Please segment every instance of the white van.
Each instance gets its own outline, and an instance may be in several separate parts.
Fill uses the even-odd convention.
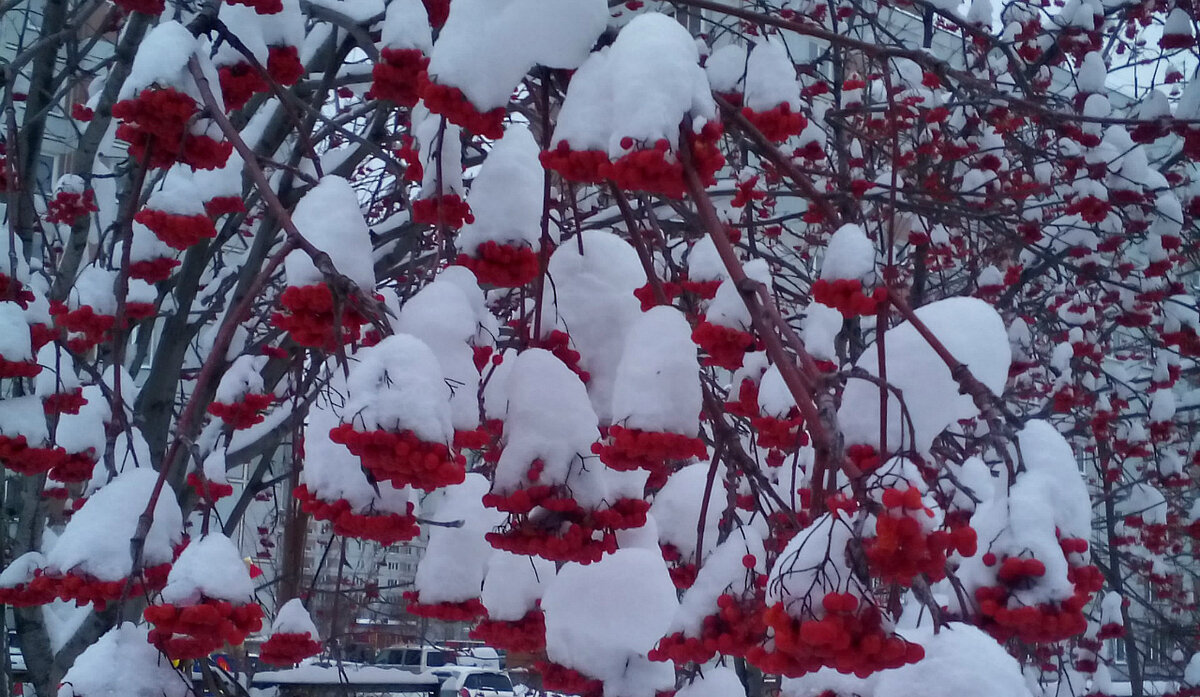
[[[444,648],[428,645],[423,646],[411,645],[399,645],[380,650],[376,657],[375,664],[383,666],[400,668],[407,671],[417,673],[424,673],[430,670],[454,664],[455,660],[453,652]]]
[[[515,697],[513,685],[507,674],[499,670],[462,666],[448,666],[440,669],[434,669],[431,673],[442,681],[438,697]]]

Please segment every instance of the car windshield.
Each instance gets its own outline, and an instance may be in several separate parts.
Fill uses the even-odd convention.
[[[513,689],[509,678],[502,674],[496,673],[473,673],[466,676],[463,686],[469,690],[481,690],[511,692]]]

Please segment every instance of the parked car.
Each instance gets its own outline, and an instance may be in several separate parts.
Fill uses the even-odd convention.
[[[513,685],[506,672],[492,669],[463,666],[449,666],[432,670],[432,674],[442,680],[438,697],[516,697]]]
[[[397,667],[414,673],[423,673],[432,669],[454,664],[454,657],[453,652],[447,649],[430,645],[421,646],[413,645],[402,645],[385,648],[379,651],[374,664],[389,667]]]
[[[454,664],[461,666],[469,666],[500,671],[504,670],[504,656],[494,648],[486,646],[468,646],[455,649],[454,654]]]

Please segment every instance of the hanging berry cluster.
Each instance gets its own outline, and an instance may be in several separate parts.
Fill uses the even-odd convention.
[[[409,613],[417,616],[449,622],[473,622],[487,616],[487,609],[478,598],[474,598],[459,602],[421,603],[419,591],[404,591],[403,596],[407,602],[406,609]]]
[[[242,430],[263,422],[265,417],[263,413],[274,401],[274,395],[247,393],[235,402],[225,403],[214,401],[208,406],[207,411],[220,419],[229,427],[235,430]]]
[[[363,466],[379,481],[389,481],[396,488],[411,486],[427,491],[463,482],[465,474],[465,457],[460,454],[456,455],[444,444],[421,441],[412,431],[392,432],[383,430],[357,431],[349,424],[342,424],[330,431],[331,440],[344,446],[361,459]]]
[[[700,637],[686,636],[682,631],[665,636],[648,656],[652,660],[659,661],[672,660],[678,663],[694,662],[700,664],[706,663],[718,654],[735,657],[746,657],[755,647],[760,646],[767,636],[764,614],[765,608],[760,594],[747,598],[740,598],[728,593],[718,596],[718,613],[703,617]]]
[[[280,296],[281,311],[271,315],[274,326],[288,332],[293,341],[302,346],[329,351],[336,350],[339,336],[343,344],[359,340],[361,327],[367,322],[349,301],[336,308],[331,288],[323,283],[304,286],[288,286]]]
[[[531,248],[523,245],[501,244],[491,239],[480,244],[472,255],[459,254],[455,262],[471,270],[481,284],[505,288],[516,288],[526,285],[537,276],[540,266],[539,255]]]
[[[322,649],[322,644],[314,639],[309,632],[300,633],[296,632],[276,632],[271,635],[266,642],[262,644],[259,650],[259,659],[265,663],[276,666],[288,666],[296,664],[307,658],[318,654]]]
[[[512,621],[485,619],[479,622],[470,632],[470,637],[475,640],[482,641],[490,646],[516,653],[532,653],[540,651],[545,648],[545,621],[544,614],[539,608],[528,612],[518,620]]]
[[[153,626],[149,634],[150,642],[174,661],[203,658],[227,644],[234,646],[242,644],[247,636],[262,629],[262,611],[260,606],[254,603],[235,605],[227,601],[202,598],[198,603],[181,606],[171,604],[151,605],[144,610],[143,617]]]
[[[129,143],[130,153],[145,166],[153,168],[167,168],[179,161],[196,169],[214,169],[224,165],[232,151],[232,143],[225,141],[219,142],[205,135],[195,135],[188,132],[188,126],[199,110],[193,98],[171,87],[159,87],[141,90],[136,97],[118,102],[112,108],[113,117],[122,120],[116,131],[116,137]]]
[[[976,543],[974,530],[969,527],[959,527],[952,531],[940,530],[927,531],[921,518],[932,519],[935,513],[923,504],[921,493],[917,488],[900,489],[888,486],[882,494],[883,510],[877,515],[875,536],[864,539],[863,546],[873,575],[884,582],[910,586],[917,576],[923,574],[931,581],[941,580],[946,574],[947,552],[956,551],[966,556],[974,555]]]
[[[609,428],[607,441],[594,444],[592,449],[606,466],[619,471],[628,471],[643,469],[651,472],[651,486],[661,486],[669,474],[668,463],[707,457],[707,448],[702,439],[675,433],[650,431],[614,425]]]
[[[344,499],[338,499],[332,503],[325,502],[309,491],[307,485],[301,484],[292,493],[300,503],[302,510],[312,516],[315,520],[331,522],[334,534],[365,540],[371,540],[387,546],[414,539],[421,533],[413,512],[413,506],[410,502],[406,514],[386,512],[371,514],[354,513],[349,502]]]
[[[428,66],[429,60],[420,50],[413,48],[384,48],[381,52],[379,61],[375,65],[372,72],[373,82],[368,96],[393,102],[399,106],[412,108],[419,101],[421,78]]]
[[[866,292],[860,279],[819,279],[813,282],[811,290],[813,301],[838,310],[848,319],[859,316],[873,315],[877,312],[879,304],[886,299],[887,289],[880,286],[870,293]]]

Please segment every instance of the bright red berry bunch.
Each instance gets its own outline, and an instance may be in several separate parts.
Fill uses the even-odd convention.
[[[525,516],[513,515],[501,531],[487,533],[486,538],[493,548],[528,556],[538,556],[551,561],[572,562],[586,564],[598,561],[605,555],[616,551],[616,538],[612,532],[600,530],[589,521],[579,522],[568,520],[549,528],[541,521]]]
[[[43,409],[47,415],[62,414],[78,414],[81,407],[87,404],[87,400],[83,394],[82,387],[62,392],[57,392],[43,397],[42,401]],[[3,375],[2,366],[2,359],[0,359],[0,375]]]
[[[765,612],[765,622],[774,632],[774,648],[754,647],[746,658],[765,671],[792,677],[798,677],[825,667],[864,678],[873,673],[917,662],[924,657],[924,647],[906,641],[884,627],[882,612],[872,604],[861,602],[851,593],[827,593],[822,601],[824,617],[800,620],[790,616],[781,604],[771,605]]]
[[[142,280],[152,284],[167,280],[171,275],[174,268],[180,265],[181,261],[168,257],[159,257],[154,259],[144,260],[131,263],[128,272],[130,278]]]
[[[632,138],[627,137],[622,140],[622,149],[630,150],[615,161],[600,164],[599,175],[614,182],[621,189],[654,193],[677,199],[683,198],[686,192],[682,164],[666,139],[660,139],[648,147],[636,147]],[[715,183],[714,175],[724,163],[724,157],[715,145],[721,131],[718,123],[709,123],[699,136],[688,134],[697,175],[706,186]]]
[[[751,418],[751,424],[757,432],[757,443],[760,448],[775,450],[787,453],[793,453],[802,446],[808,444],[809,440],[807,433],[803,430],[804,422],[797,409],[793,408],[786,417],[765,416],[755,416]]]
[[[236,430],[240,430],[248,428],[264,421],[263,413],[274,401],[274,396],[269,394],[261,394],[247,393],[238,400],[232,403],[212,402],[206,410],[211,414],[219,418],[228,426]]]
[[[345,446],[362,461],[363,466],[379,481],[390,481],[395,488],[411,486],[427,491],[463,482],[465,475],[465,457],[453,454],[445,444],[422,441],[411,431],[394,432],[382,430],[358,431],[349,424],[341,424],[330,431],[330,440]]]
[[[281,0],[230,0],[230,4],[242,4],[254,9],[257,14],[264,15],[276,14],[284,10]]]
[[[322,644],[314,639],[310,633],[280,632],[271,635],[266,642],[262,644],[259,650],[259,658],[265,663],[276,666],[290,666],[312,656],[319,654],[322,649]]]
[[[298,47],[286,45],[269,46],[268,53],[267,70],[273,80],[284,86],[294,85],[303,76],[305,69],[299,57]]]
[[[473,223],[475,219],[467,202],[456,194],[448,194],[440,196],[412,200],[412,222],[433,225],[442,224],[453,229],[460,229],[464,223]]]
[[[421,77],[428,67],[429,59],[418,49],[406,49],[386,48],[381,51],[379,62],[375,64],[372,72],[373,82],[368,96],[390,101],[400,106],[407,107],[415,106],[420,98]]]
[[[302,509],[316,520],[331,522],[334,534],[366,540],[372,540],[386,546],[408,541],[418,536],[420,529],[412,512],[414,507],[410,503],[406,514],[393,513],[357,514],[352,511],[350,503],[344,499],[338,499],[332,503],[325,502],[310,492],[305,484],[301,484],[292,493],[300,503]]]
[[[115,316],[97,313],[91,305],[84,305],[75,310],[69,310],[65,304],[56,301],[51,303],[50,312],[56,326],[74,334],[67,342],[68,349],[76,353],[85,353],[106,340],[109,332],[115,323]]]
[[[84,452],[64,453],[57,463],[49,470],[48,477],[52,480],[64,483],[72,483],[88,481],[92,476],[97,460],[94,448],[89,447]]]
[[[720,367],[730,370],[741,368],[746,352],[756,349],[757,341],[753,334],[741,330],[712,323],[702,317],[693,330],[692,339],[707,355],[703,360],[703,365]]]
[[[9,469],[23,475],[32,476],[48,472],[59,465],[65,457],[66,453],[61,447],[31,447],[24,435],[10,436],[0,434],[0,464]]]
[[[657,474],[665,481],[666,465],[671,462],[689,460],[694,457],[702,458],[707,457],[707,449],[702,439],[669,432],[648,431],[614,425],[608,429],[608,441],[593,444],[592,449],[608,467],[621,471],[641,469],[650,471],[653,479]]]
[[[854,279],[818,279],[812,283],[811,293],[814,301],[840,311],[847,319],[859,316],[872,315],[876,313],[879,305],[886,297],[887,290],[881,287],[868,294],[864,289],[860,280]]]
[[[744,657],[755,647],[759,646],[767,636],[764,618],[764,608],[760,598],[740,599],[727,593],[718,597],[718,613],[703,618],[700,637],[690,637],[678,632],[664,637],[649,655],[649,659],[658,661],[673,660],[679,664],[688,662],[705,663],[719,653],[727,656]]]
[[[170,604],[152,605],[145,609],[143,616],[153,627],[149,633],[150,642],[171,659],[182,660],[202,658],[226,645],[236,646],[243,643],[247,635],[262,630],[262,609],[255,603],[235,605],[227,601],[204,598],[198,603],[181,607]]]
[[[606,151],[596,150],[575,151],[571,149],[568,141],[562,139],[554,149],[540,152],[539,159],[544,168],[555,171],[567,180],[583,183],[595,183],[603,181],[602,171],[611,165]]]
[[[742,109],[742,115],[769,140],[778,143],[782,143],[792,136],[800,134],[808,124],[807,120],[803,114],[792,111],[791,107],[786,101],[766,111],[759,112],[747,107]]]
[[[420,602],[419,591],[405,591],[402,596],[408,601],[406,608],[407,612],[417,616],[449,622],[473,622],[488,615],[486,608],[479,599],[475,598],[460,602],[441,602],[424,604]]]
[[[67,191],[58,191],[51,200],[47,202],[47,208],[45,218],[47,222],[59,224],[71,224],[79,218],[85,216],[89,213],[98,211],[98,207],[95,201],[94,192],[89,188],[80,193]]]
[[[177,162],[185,163],[196,169],[213,169],[224,165],[232,151],[232,144],[226,141],[218,142],[207,136],[189,134],[187,129],[192,119],[198,112],[198,106],[192,97],[170,87],[141,90],[136,97],[118,102],[112,109],[113,116],[123,121],[116,130],[116,137],[129,143],[130,153],[145,166],[153,168],[169,167]]]
[[[1046,567],[1042,561],[1029,557],[1008,557],[1001,560],[997,575],[998,585],[978,588],[975,595],[985,622],[982,627],[1002,642],[1014,637],[1028,643],[1056,642],[1084,633],[1088,627],[1083,609],[1103,584],[1103,577],[1095,566],[1074,566],[1068,570],[1068,579],[1074,586],[1074,594],[1061,602],[1022,606],[1013,596],[1014,591],[1036,583],[1046,574]],[[993,553],[984,554],[984,564],[993,565],[998,561]],[[1069,547],[1078,549],[1073,541]]]
[[[272,321],[275,326],[288,332],[292,339],[299,345],[324,350],[337,350],[335,323],[339,319],[335,311],[333,294],[327,284],[320,283],[306,286],[288,286],[280,296],[280,303],[283,311],[272,314]],[[360,338],[360,329],[366,320],[348,302],[341,309],[339,326],[341,343],[356,341]]]
[[[463,128],[470,132],[492,140],[499,140],[504,134],[503,123],[506,114],[505,108],[499,107],[481,113],[459,88],[438,84],[432,81],[426,73],[418,75],[420,96],[431,113],[442,115],[450,122]]]
[[[236,111],[245,106],[254,94],[270,90],[268,84],[254,67],[247,62],[243,61],[234,64],[222,66],[218,69],[219,81],[226,111]]]
[[[550,661],[536,661],[534,668],[542,675],[542,686],[544,690],[548,690],[585,697],[600,697],[603,693],[603,682],[589,677],[575,670]]]
[[[186,478],[186,482],[195,492],[201,500],[213,503],[220,499],[233,494],[233,486],[227,483],[212,482],[196,472],[189,472]]]
[[[925,531],[920,517],[932,518],[933,512],[922,503],[921,492],[915,488],[901,489],[888,487],[883,493],[884,510],[876,517],[876,536],[864,539],[864,549],[873,575],[884,582],[910,586],[918,575],[923,574],[933,581],[941,580],[946,574],[945,566],[948,552],[953,549],[956,542],[963,543],[963,553],[974,548],[974,531],[970,528],[960,528],[953,533],[943,530]]]
[[[28,378],[36,376],[41,372],[42,368],[35,360],[21,361],[11,361],[0,355],[0,378]]]
[[[205,239],[212,239],[217,235],[214,223],[207,215],[201,214],[189,215],[177,214],[145,207],[134,216],[134,220],[146,226],[164,243],[177,250],[185,250]]]
[[[484,619],[471,630],[470,637],[483,642],[490,646],[512,652],[531,653],[540,651],[545,648],[545,623],[544,614],[539,608],[530,611],[518,620],[508,621]]]
[[[67,601],[74,601],[79,608],[90,603],[94,604],[97,610],[103,610],[108,602],[117,600],[122,597],[128,584],[128,579],[104,581],[87,574],[70,572],[59,576],[37,575],[30,583],[31,589],[38,593],[53,593],[54,597]],[[135,579],[130,588],[130,596],[143,595],[148,592],[157,591],[165,587],[171,564],[162,564],[142,569],[140,578]]]
[[[537,276],[540,266],[539,254],[528,246],[520,245],[502,244],[489,240],[480,244],[473,255],[459,254],[455,263],[471,270],[481,284],[505,288],[516,288],[526,285]]]
[[[115,3],[120,7],[128,12],[138,12],[149,15],[159,15],[165,8],[165,0],[119,0]]]
[[[565,332],[556,329],[540,339],[530,341],[530,348],[539,348],[549,351],[575,373],[586,385],[590,380],[590,373],[580,367],[581,354],[570,347],[570,336]]]

